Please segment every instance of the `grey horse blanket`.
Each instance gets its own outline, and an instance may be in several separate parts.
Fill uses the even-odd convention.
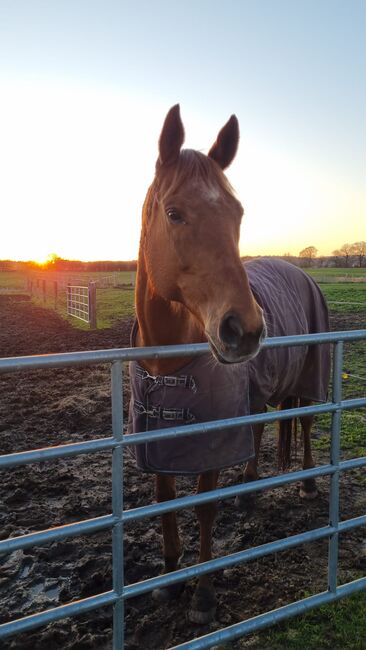
[[[152,377],[136,362],[130,363],[131,397],[128,433],[150,431],[183,424],[209,421],[261,412],[267,404],[275,407],[289,396],[301,397],[316,401],[326,401],[330,371],[330,345],[321,345],[262,349],[256,357],[248,362],[230,365],[218,364],[209,353],[196,358],[177,371],[176,375]],[[328,309],[318,285],[305,273],[296,267],[283,261],[263,258],[244,264],[253,294],[264,311],[269,337],[329,331]],[[254,455],[251,427],[247,425],[173,440],[155,441],[133,447],[138,467],[143,471],[176,474],[196,474],[213,469],[220,469],[246,461]],[[136,326],[131,336],[133,346],[136,332]]]

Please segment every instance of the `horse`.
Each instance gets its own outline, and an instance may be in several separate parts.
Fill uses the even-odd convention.
[[[326,379],[318,381],[318,374],[328,375],[327,357],[311,354],[314,347],[298,348],[293,363],[286,354],[282,366],[277,364],[278,350],[260,349],[267,332],[273,335],[320,331],[327,326],[326,318],[317,318],[318,313],[324,314],[324,301],[316,285],[304,272],[284,262],[255,260],[243,266],[239,252],[239,237],[243,208],[224,172],[236,156],[239,140],[238,119],[233,114],[219,133],[207,156],[196,150],[182,149],[185,135],[178,104],[171,108],[165,119],[159,140],[155,176],[147,192],[142,211],[142,223],[135,292],[136,320],[132,335],[132,345],[138,347],[208,342],[211,352],[201,371],[195,365],[196,358],[154,358],[130,365],[131,393],[129,433],[182,423],[219,418],[223,408],[226,416],[264,411],[269,403],[286,409],[300,399],[302,404],[311,403],[309,399],[325,399]],[[245,460],[244,482],[258,478],[257,466],[263,425],[257,425],[252,431],[248,426],[240,429],[241,438],[235,437],[232,429],[218,437],[205,433],[203,447],[193,447],[202,436],[195,436],[185,449],[186,438],[146,444],[144,453],[140,444],[134,450],[141,470],[156,473],[156,497],[158,502],[174,499],[176,495],[175,474],[192,473],[198,476],[197,493],[216,489],[220,468]],[[216,610],[216,597],[211,576],[199,576],[188,616],[193,623],[205,624],[213,620]],[[166,573],[177,569],[182,552],[175,511],[162,515],[163,554]],[[212,559],[212,533],[217,505],[210,503],[195,507],[200,529],[199,563]],[[283,315],[283,295],[304,317],[293,316],[290,327],[276,330],[270,303]],[[311,417],[302,417],[301,421],[304,435],[304,468],[314,466],[310,443]],[[280,454],[283,466],[288,464],[291,427],[287,421],[280,424]],[[205,414],[195,418],[194,402],[206,375],[211,378],[203,393],[210,401]],[[182,588],[180,584],[153,591],[153,597],[161,603],[178,596]],[[309,480],[301,485],[303,495],[313,497],[316,491],[315,482]],[[193,403],[181,408],[182,391]],[[220,372],[225,380],[223,390],[216,385]],[[310,298],[309,317],[303,310],[309,294]],[[309,383],[322,384],[318,391],[309,389]],[[261,283],[268,286],[264,300],[261,294]],[[295,378],[287,372],[289,365],[293,368]],[[160,399],[169,400],[166,404],[156,403]],[[235,406],[236,401],[241,404],[239,412]]]

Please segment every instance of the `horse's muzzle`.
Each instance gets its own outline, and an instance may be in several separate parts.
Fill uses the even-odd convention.
[[[262,315],[260,326],[253,332],[249,332],[245,331],[243,324],[238,314],[232,311],[226,313],[219,324],[218,333],[218,345],[213,345],[214,353],[218,360],[224,363],[235,363],[242,362],[254,357],[259,352],[260,346],[266,334],[266,329],[264,320]],[[211,338],[211,343],[214,343]]]

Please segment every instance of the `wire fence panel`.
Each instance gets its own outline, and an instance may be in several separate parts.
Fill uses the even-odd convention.
[[[339,586],[337,579],[339,535],[366,524],[366,515],[343,521],[339,521],[339,480],[341,473],[366,466],[366,456],[340,462],[340,424],[342,411],[366,407],[366,397],[342,399],[343,342],[366,340],[366,330],[339,332],[271,338],[264,342],[264,347],[311,345],[329,342],[334,344],[333,366],[332,399],[325,404],[196,424],[123,436],[122,362],[149,358],[199,355],[208,351],[208,344],[80,352],[28,357],[0,359],[0,373],[46,368],[92,365],[103,363],[111,363],[112,409],[112,437],[10,454],[0,456],[0,469],[111,449],[112,457],[112,513],[90,519],[0,541],[0,554],[107,529],[112,529],[113,586],[111,590],[0,625],[0,639],[56,621],[107,606],[113,606],[113,650],[124,650],[124,601],[129,598],[208,573],[321,539],[328,539],[328,590],[182,644],[170,650],[199,650],[232,641],[285,619],[366,589],[366,577]],[[123,472],[122,453],[125,446],[143,444],[154,438],[177,438],[244,424],[251,424],[327,412],[332,414],[330,463],[326,465],[238,485],[127,510],[123,510]],[[139,520],[204,503],[231,498],[237,495],[278,487],[285,484],[327,475],[331,478],[328,525],[182,569],[133,584],[125,585],[123,570],[123,525],[129,521]]]

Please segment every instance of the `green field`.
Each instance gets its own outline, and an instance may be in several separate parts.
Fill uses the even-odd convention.
[[[319,284],[327,300],[330,309],[335,312],[348,313],[364,313],[366,316],[366,268],[346,268],[344,269],[334,268],[328,269],[312,269],[307,271]]]
[[[351,280],[357,278],[363,278],[366,282],[366,267],[358,268],[360,267],[352,268],[346,267],[348,268],[322,268],[306,269],[309,274],[316,279],[325,278],[350,278]]]

